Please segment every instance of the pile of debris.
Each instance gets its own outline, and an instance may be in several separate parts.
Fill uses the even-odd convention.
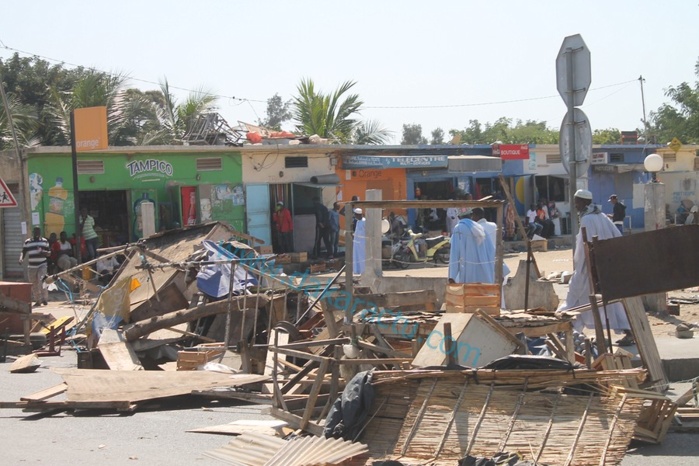
[[[102,409],[132,411],[150,400],[187,394],[271,404],[270,414],[284,423],[243,435],[208,455],[236,464],[369,464],[378,459],[406,464],[454,464],[472,455],[488,457],[515,451],[522,460],[543,464],[619,464],[632,438],[662,442],[677,406],[657,391],[663,381],[649,376],[648,368],[632,368],[628,355],[577,351],[570,318],[539,310],[509,313],[485,312],[480,308],[494,300],[463,293],[464,306],[446,306],[432,289],[380,294],[353,284],[351,294],[339,279],[344,270],[320,280],[307,273],[288,275],[272,255],[258,255],[251,247],[230,237],[242,237],[223,223],[213,223],[155,235],[122,250],[127,259],[86,316],[74,328],[85,333],[85,349],[79,353],[79,368],[58,370],[64,383],[1,405],[35,411],[62,409]],[[226,431],[242,433],[229,425]]]

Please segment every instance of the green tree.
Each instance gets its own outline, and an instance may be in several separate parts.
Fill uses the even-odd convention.
[[[676,86],[670,87],[664,94],[671,99],[671,103],[665,103],[655,111],[650,113],[650,133],[660,143],[669,142],[676,136],[683,144],[699,144],[699,80],[694,85],[684,82]],[[695,74],[699,79],[699,59],[695,65]]]
[[[32,139],[43,145],[68,145],[69,141],[55,123],[53,114],[50,110],[50,106],[53,99],[53,90],[63,93],[70,92],[80,77],[85,72],[83,68],[68,70],[61,65],[51,65],[46,61],[35,57],[29,58],[22,58],[16,53],[5,61],[0,60],[0,66],[7,94],[13,96],[15,108],[21,108],[25,116],[32,114],[35,120],[35,127]],[[26,140],[30,135],[25,135]]]
[[[492,144],[498,141],[507,144],[558,144],[558,130],[550,129],[546,127],[546,122],[540,122],[528,120],[524,121],[518,120],[513,124],[512,119],[501,117],[493,123],[487,123],[483,125],[477,120],[469,120],[469,126],[462,130],[450,130],[449,133],[454,138],[460,139],[461,143],[468,144]]]
[[[12,122],[17,139],[17,142],[20,147],[27,147],[38,144],[38,140],[35,136],[38,127],[38,123],[33,107],[20,104],[14,95],[7,93],[9,112],[12,118]],[[0,150],[13,148],[15,144],[8,117],[8,112],[0,101]]]
[[[386,144],[389,140],[391,138],[392,132],[382,127],[378,121],[372,120],[367,120],[360,123],[355,129],[352,139],[352,144],[363,145],[377,145]]]
[[[433,130],[431,134],[432,138],[430,142],[431,145],[439,145],[444,144],[444,132],[441,128],[437,128]]]
[[[281,125],[285,122],[291,119],[292,115],[289,106],[290,108],[291,101],[283,101],[279,95],[275,93],[272,97],[267,100],[266,118],[262,120],[258,120],[258,124],[264,127],[278,131],[281,131]]]
[[[601,130],[598,129],[594,130],[592,136],[592,140],[593,144],[602,144],[606,145],[617,144],[621,144],[621,133],[619,129],[613,128]]]
[[[403,124],[403,133],[401,143],[401,145],[423,145],[428,143],[427,139],[422,136],[422,128],[420,124]]]
[[[215,96],[201,89],[194,92],[190,93],[182,103],[178,103],[176,97],[171,93],[167,78],[161,84],[161,92],[163,96],[163,102],[155,102],[159,120],[166,134],[165,138],[171,144],[182,144],[186,138],[185,137],[191,130],[195,122],[203,115],[212,111],[216,100]]]
[[[308,135],[317,135],[323,138],[332,139],[340,143],[349,143],[359,122],[356,118],[363,103],[357,94],[346,94],[357,83],[349,81],[343,82],[332,94],[327,95],[316,90],[313,80],[304,78],[297,87],[298,94],[293,101],[293,115],[297,125],[297,132]]]

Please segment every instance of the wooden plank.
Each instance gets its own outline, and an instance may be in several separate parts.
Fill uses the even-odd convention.
[[[267,376],[248,374],[226,374],[204,371],[121,371],[53,368],[53,372],[60,374],[68,385],[67,401],[102,402],[122,401],[133,402],[189,394],[195,390],[205,390],[220,387],[233,387],[269,381]]]
[[[276,342],[280,345],[284,345],[288,343],[290,338],[289,334],[273,327],[270,332],[270,336],[268,341],[272,343]],[[271,377],[275,372],[275,352],[269,347],[265,359],[265,365],[263,374]],[[262,386],[262,393],[271,394],[274,390],[274,383],[267,383]],[[276,370],[280,372],[284,370],[284,366],[277,361],[277,366]]]
[[[633,297],[622,300],[634,336],[639,353],[644,365],[648,371],[652,385],[652,389],[658,392],[664,392],[668,386],[668,380],[663,368],[662,362],[657,347],[642,301],[640,297]]]
[[[143,370],[141,363],[131,345],[125,340],[119,331],[112,329],[103,329],[99,342],[97,346],[105,361],[111,370],[130,371]]]
[[[326,373],[329,365],[329,359],[324,359],[321,363],[317,374],[316,375],[316,379],[312,386],[303,415],[300,428],[304,429],[308,423],[315,408],[316,401],[320,391]]]
[[[62,383],[55,386],[36,392],[32,394],[21,397],[20,400],[23,401],[36,402],[45,400],[53,397],[65,392],[67,389],[67,383]]]
[[[295,429],[300,429],[302,419],[301,417],[283,410],[273,407],[270,410],[270,415],[276,418],[286,421],[289,425],[291,427]],[[313,422],[309,421],[303,430],[317,436],[323,436],[323,427]]]
[[[282,437],[293,431],[288,428],[288,422],[277,420],[238,420],[230,423],[186,430],[186,432],[201,433],[232,435],[240,435],[244,433],[253,432],[268,435]]]
[[[35,371],[41,366],[41,362],[38,358],[36,354],[28,354],[30,355],[25,355],[18,358],[11,364],[9,368],[9,372],[14,373],[30,373]]]

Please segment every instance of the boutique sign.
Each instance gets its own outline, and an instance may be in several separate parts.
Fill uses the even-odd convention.
[[[130,177],[136,179],[151,175],[154,175],[159,178],[168,177],[172,177],[174,172],[172,164],[166,161],[155,159],[148,159],[146,160],[135,160],[128,163],[125,165]]]

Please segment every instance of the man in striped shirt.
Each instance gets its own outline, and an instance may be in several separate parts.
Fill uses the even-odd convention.
[[[19,259],[19,263],[23,264],[25,257],[28,261],[28,273],[29,279],[32,284],[32,294],[35,301],[35,306],[47,305],[48,295],[48,290],[43,287],[43,280],[47,273],[47,259],[50,255],[48,240],[41,236],[41,229],[34,226],[32,238],[25,240],[22,252]]]

